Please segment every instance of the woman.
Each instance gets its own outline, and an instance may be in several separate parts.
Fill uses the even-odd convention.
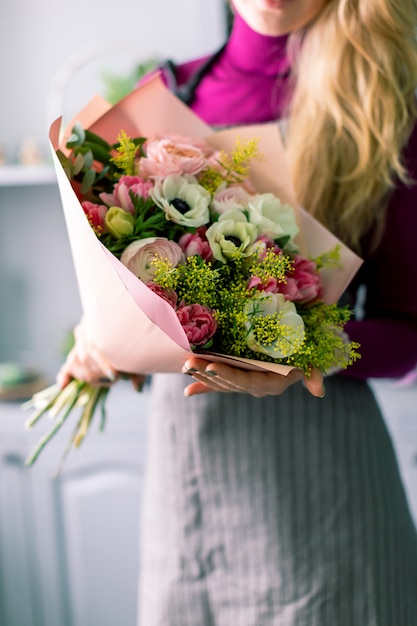
[[[178,81],[179,91],[195,112],[209,123],[218,126],[287,118],[285,138],[298,201],[365,258],[363,269],[349,292],[354,304],[366,286],[362,318],[350,322],[346,329],[351,339],[361,342],[362,359],[345,371],[326,378],[326,397],[320,373],[314,371],[303,387],[297,372],[287,378],[272,374],[252,373],[191,357],[183,370],[195,380],[179,375],[155,375],[152,380],[146,491],[144,502],[142,566],[140,604],[141,626],[273,626],[417,626],[417,538],[406,501],[391,443],[367,378],[402,376],[417,362],[417,261],[413,248],[417,223],[417,143],[415,91],[417,86],[416,0],[234,0],[234,27],[226,46],[212,59],[200,59],[174,69],[165,79]],[[78,330],[79,340],[58,377],[63,386],[71,375],[98,381],[101,375],[116,376],[110,365]]]

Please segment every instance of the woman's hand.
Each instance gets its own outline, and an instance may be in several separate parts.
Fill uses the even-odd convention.
[[[65,362],[60,369],[57,375],[57,382],[62,389],[74,378],[78,379],[97,386],[108,386],[113,383],[122,376],[130,378],[135,389],[141,390],[145,377],[138,374],[122,374],[116,371],[108,360],[96,347],[89,339],[81,322],[74,329],[75,344],[68,354]]]
[[[183,372],[192,375],[196,381],[185,388],[184,395],[189,396],[214,391],[247,393],[257,397],[263,397],[269,395],[279,395],[295,382],[303,380],[306,388],[313,396],[321,398],[325,395],[322,373],[316,369],[312,369],[309,376],[304,375],[300,369],[293,369],[287,376],[270,372],[250,371],[232,367],[223,363],[209,362],[192,356],[184,365]]]

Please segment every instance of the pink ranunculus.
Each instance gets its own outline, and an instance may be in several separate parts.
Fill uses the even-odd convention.
[[[287,283],[278,283],[279,292],[284,295],[286,299],[295,302],[301,302],[305,303],[314,300],[320,296],[321,292],[321,285],[320,278],[317,272],[316,264],[300,255],[295,255],[293,267],[293,271],[287,274]]]
[[[88,201],[83,201],[81,204],[85,214],[95,233],[99,236],[106,230],[104,220],[106,214],[108,210],[107,206],[96,204],[92,202]]]
[[[217,329],[217,323],[209,309],[199,304],[192,304],[179,307],[176,312],[178,318],[190,344],[193,347],[201,346],[207,343],[210,338],[214,335]]]
[[[203,259],[210,262],[213,258],[213,255],[208,241],[205,236],[206,228],[204,227],[199,227],[194,234],[188,232],[181,236],[178,242],[179,246],[181,247],[186,257],[198,255]]]
[[[126,247],[121,256],[120,261],[131,270],[134,275],[144,282],[147,283],[153,279],[155,272],[153,261],[158,258],[169,261],[173,267],[177,267],[180,263],[184,262],[184,255],[179,245],[173,241],[160,237],[151,237],[132,242]]]
[[[172,289],[168,290],[163,288],[159,285],[153,281],[149,281],[146,286],[156,294],[167,302],[175,309],[177,302],[178,297],[176,292]]]
[[[219,153],[213,148],[204,140],[197,137],[191,137],[176,133],[166,133],[155,137],[159,140],[165,139],[169,140],[173,143],[178,144],[187,144],[199,149],[204,154],[206,158],[210,158],[214,154]]]
[[[100,199],[109,206],[117,206],[133,214],[134,212],[134,205],[130,196],[130,193],[142,198],[145,200],[149,198],[149,191],[153,188],[153,184],[149,181],[145,181],[142,177],[126,175],[121,177],[114,187],[113,193],[109,194],[104,192],[100,194]]]
[[[146,178],[166,177],[172,175],[196,175],[206,166],[206,157],[202,149],[194,144],[187,138],[175,138],[175,140],[168,138],[161,138],[163,139],[146,142],[144,146],[146,157],[142,157],[139,162],[139,173]]]
[[[215,213],[220,215],[231,209],[235,209],[242,210],[246,208],[251,195],[241,186],[237,185],[219,189],[215,194],[212,200],[212,208]]]

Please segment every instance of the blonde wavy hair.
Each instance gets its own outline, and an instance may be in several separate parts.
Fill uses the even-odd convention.
[[[299,35],[292,38],[292,47],[299,51],[295,70],[296,84],[289,120],[287,147],[298,201],[355,251],[361,252],[361,238],[371,231],[374,246],[378,242],[384,223],[385,209],[390,192],[398,181],[409,184],[407,173],[401,160],[401,151],[407,141],[416,118],[417,58],[417,0],[328,0],[322,12],[302,35],[302,46]]]

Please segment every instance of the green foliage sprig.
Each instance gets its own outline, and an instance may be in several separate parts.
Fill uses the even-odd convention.
[[[245,182],[249,175],[251,161],[265,159],[258,149],[259,138],[253,138],[249,140],[244,140],[238,137],[235,146],[229,154],[225,150],[221,150],[216,161],[218,167],[208,167],[199,177],[199,184],[213,195],[223,183],[234,184]]]
[[[281,359],[275,359],[263,353],[255,353],[247,346],[248,316],[245,312],[245,307],[253,298],[255,290],[246,288],[250,275],[259,275],[265,283],[271,278],[285,281],[284,273],[291,265],[291,259],[285,255],[278,257],[270,251],[260,263],[257,254],[245,260],[240,259],[228,264],[206,263],[197,257],[189,257],[184,265],[174,267],[165,259],[155,259],[154,264],[156,269],[154,281],[165,289],[173,289],[184,304],[199,303],[212,309],[219,328],[210,345],[210,349],[214,352],[271,362],[276,362],[300,368],[307,374],[313,366],[325,372],[337,363],[343,369],[360,357],[358,352],[359,344],[347,341],[343,334],[343,327],[352,315],[349,307],[340,307],[336,304],[327,304],[321,301],[296,308],[303,319],[305,327],[305,339],[297,352]],[[250,329],[262,344],[274,344],[285,353],[287,344],[291,342],[291,329],[283,325],[278,314],[251,317]],[[323,263],[333,263],[338,254],[335,250]],[[297,337],[293,340],[298,344]]]
[[[129,166],[129,172],[133,173],[133,162],[136,154],[140,151],[145,139],[140,137],[130,139],[123,130],[114,144],[110,144],[101,137],[89,130],[84,128],[78,121],[74,126],[65,146],[71,150],[68,156],[61,150],[57,150],[57,156],[68,178],[80,182],[80,192],[86,199],[90,196],[93,200],[96,195],[95,191],[112,191],[114,185],[121,176],[126,173],[125,166]]]

